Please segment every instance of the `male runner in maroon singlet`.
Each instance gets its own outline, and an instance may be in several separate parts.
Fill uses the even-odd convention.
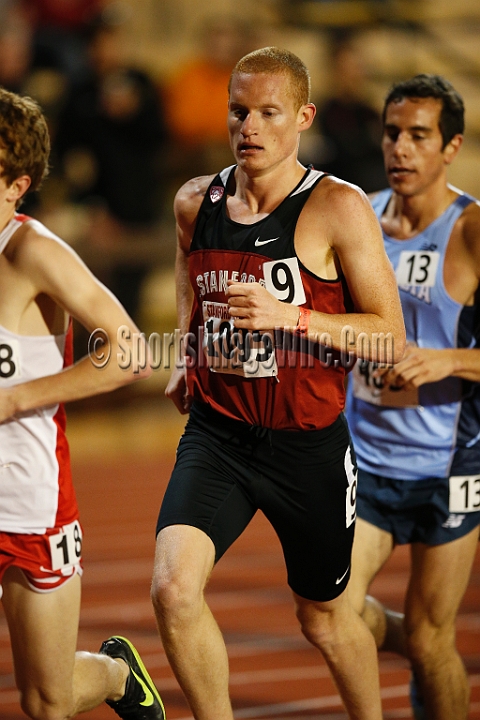
[[[391,361],[402,356],[404,341],[403,321],[393,273],[383,250],[380,229],[365,195],[356,188],[299,164],[297,157],[300,134],[311,126],[316,108],[309,101],[309,74],[304,64],[290,52],[267,47],[245,56],[232,70],[227,121],[236,164],[213,177],[194,178],[180,189],[174,202],[178,231],[177,282],[180,329],[186,334],[186,373],[176,369],[166,390],[181,412],[191,412],[159,516],[157,546],[152,595],[164,648],[196,720],[233,720],[228,690],[228,665],[224,641],[204,598],[204,588],[214,565],[261,508],[279,535],[302,632],[324,655],[351,719],[376,720],[382,718],[375,647],[366,626],[351,608],[346,591],[355,518],[356,464],[343,414],[346,363],[342,340],[347,326],[354,337],[390,333],[394,340]]]

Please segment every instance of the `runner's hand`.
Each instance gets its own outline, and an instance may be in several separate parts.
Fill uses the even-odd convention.
[[[386,383],[409,390],[416,388],[427,383],[437,382],[453,374],[454,368],[450,350],[426,348],[422,348],[412,345],[407,345],[404,356],[400,362],[393,366],[384,376]]]
[[[0,423],[2,423],[9,419],[13,417],[15,413],[15,407],[13,397],[13,388],[2,388],[0,391]]]
[[[180,368],[174,367],[165,391],[165,395],[174,402],[175,405],[181,414],[187,414],[190,410],[192,402],[192,398],[188,395],[187,390],[185,371],[185,368]]]
[[[230,313],[234,320],[235,327],[241,329],[262,331],[266,332],[282,327],[295,326],[298,314],[298,307],[279,301],[264,287],[258,283],[243,283],[228,281],[227,295]]]

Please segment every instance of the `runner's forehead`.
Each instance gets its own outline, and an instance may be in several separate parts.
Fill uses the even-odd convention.
[[[404,98],[397,102],[393,101],[388,104],[385,111],[385,127],[400,127],[412,130],[414,128],[433,131],[439,128],[440,113],[442,109],[442,105],[441,101],[435,98]]]
[[[294,98],[291,78],[288,73],[237,73],[233,75],[230,87],[230,91],[229,102],[230,106],[237,105],[265,107],[280,107],[290,102],[294,103]]]

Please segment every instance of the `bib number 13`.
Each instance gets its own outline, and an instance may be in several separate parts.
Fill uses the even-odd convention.
[[[80,563],[82,547],[82,531],[78,520],[68,525],[64,526],[60,532],[49,537],[52,566],[52,570],[56,571],[68,566],[77,565]]]
[[[473,476],[452,476],[449,480],[449,512],[460,513],[480,511],[480,474]]]
[[[415,286],[434,287],[440,256],[439,252],[429,251],[402,251],[400,255],[399,262],[396,271],[396,275],[397,281],[400,286]]]

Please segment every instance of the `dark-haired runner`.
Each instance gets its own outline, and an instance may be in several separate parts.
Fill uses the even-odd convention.
[[[357,454],[359,468],[358,519],[353,553],[351,591],[352,600],[371,628],[379,648],[401,652],[410,658],[420,689],[413,687],[412,700],[416,716],[436,720],[466,720],[468,713],[469,683],[455,643],[455,620],[468,582],[478,542],[480,517],[480,208],[477,200],[447,183],[447,170],[461,148],[464,126],[463,100],[448,81],[437,75],[420,75],[394,86],[385,100],[383,150],[390,188],[374,196],[371,202],[383,228],[385,248],[396,272],[407,332],[407,350],[402,361],[386,373],[364,362],[358,363],[350,379],[347,412]],[[368,587],[397,544],[411,544],[412,563],[403,616],[387,610],[367,595]]]

